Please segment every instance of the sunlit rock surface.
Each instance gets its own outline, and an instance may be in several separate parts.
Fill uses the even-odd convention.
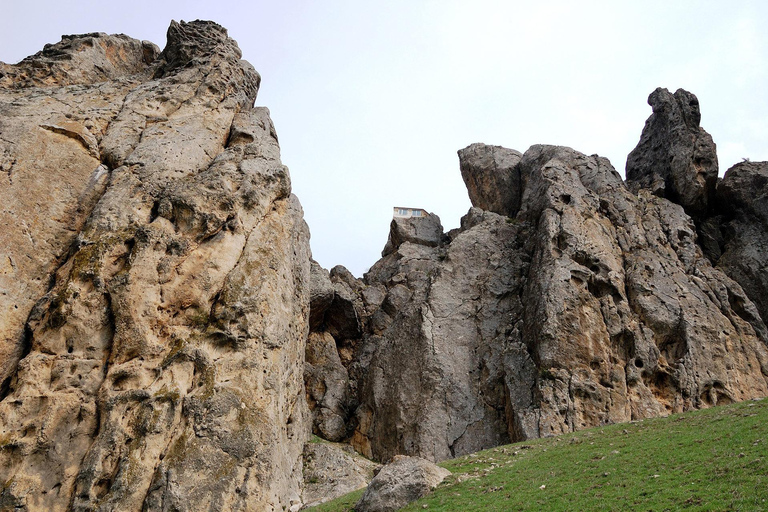
[[[0,153],[2,160],[2,305],[0,354],[4,376],[0,409],[0,508],[19,510],[279,510],[300,503],[303,446],[310,429],[303,387],[303,356],[308,327],[310,257],[307,228],[281,157],[267,109],[252,107],[261,80],[223,28],[211,22],[173,23],[162,54],[152,45],[120,36],[97,34],[71,36],[14,66],[0,67]]]

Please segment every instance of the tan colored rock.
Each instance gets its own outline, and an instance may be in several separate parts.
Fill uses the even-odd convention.
[[[94,34],[76,38],[68,38],[15,66],[0,65],[3,76],[0,81],[0,179],[4,183],[0,189],[0,222],[5,228],[0,231],[0,319],[0,381],[6,389],[19,359],[25,354],[29,343],[24,324],[36,301],[50,289],[50,277],[66,256],[76,237],[110,180],[110,169],[101,163],[99,143],[113,118],[120,112],[125,96],[151,74],[141,42],[123,37]],[[51,85],[61,81],[60,86],[41,89],[31,85]],[[94,63],[100,65],[105,72],[95,73]],[[54,55],[67,55],[72,58],[53,59]],[[120,59],[116,62],[108,61],[108,56]],[[105,73],[116,78],[108,82]]]
[[[12,98],[2,117],[3,133],[26,145],[22,132],[30,127],[39,150],[25,154],[10,144],[4,159],[13,162],[8,178],[30,187],[5,213],[11,221],[0,246],[15,260],[9,280],[23,282],[9,299],[23,311],[3,316],[3,350],[12,358],[21,356],[0,401],[0,483],[0,507],[27,510],[279,510],[300,504],[303,446],[308,437],[309,421],[303,390],[303,365],[309,306],[309,235],[298,200],[290,194],[290,182],[267,109],[252,107],[260,79],[222,27],[209,22],[171,24],[168,43],[161,57],[135,74],[90,86],[97,60],[72,59],[73,70],[54,67],[49,76],[22,83],[25,67],[17,67],[16,84],[0,93]],[[123,50],[97,38],[107,57]],[[89,42],[75,37],[63,49],[88,47]],[[61,175],[41,176],[41,170],[60,167]],[[86,84],[68,86],[67,75]],[[34,256],[28,261],[17,255],[27,251]],[[49,89],[32,88],[42,80]],[[146,46],[134,40],[129,49]]]
[[[115,81],[126,79],[145,72],[158,56],[159,48],[151,42],[136,40],[124,35],[109,35],[102,33],[92,33],[76,35],[64,35],[59,43],[45,45],[44,49],[14,65],[10,65],[0,62],[0,89],[13,89],[35,87],[58,87],[76,84],[90,86],[97,83]]]

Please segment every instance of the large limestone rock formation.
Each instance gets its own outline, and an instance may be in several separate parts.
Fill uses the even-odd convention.
[[[299,503],[303,445],[309,430],[302,380],[304,348],[308,329],[309,279],[308,233],[297,198],[292,197],[287,169],[281,164],[276,136],[267,109],[252,107],[261,80],[223,28],[211,22],[173,23],[162,54],[152,44],[103,34],[71,35],[17,65],[0,67],[0,163],[2,167],[0,256],[0,368],[4,370],[0,410],[0,506],[1,510],[282,510]]]
[[[679,205],[661,196],[655,184],[633,183],[628,187],[606,159],[555,146],[533,146],[518,159],[515,151],[475,144],[459,152],[462,170],[476,181],[469,188],[473,204],[493,208],[496,212],[472,208],[459,228],[441,236],[401,239],[402,222],[393,222],[385,256],[361,280],[348,286],[359,294],[349,303],[357,308],[363,335],[345,345],[354,347],[351,358],[340,357],[333,363],[338,373],[347,370],[346,410],[355,409],[346,420],[351,442],[362,454],[385,461],[401,453],[439,460],[515,440],[563,433],[596,425],[640,419],[768,395],[768,332],[757,307],[739,283],[738,271],[728,273],[735,251],[747,251],[756,270],[766,265],[755,226],[765,226],[759,218],[764,192],[752,203],[732,198],[731,222],[750,232],[736,245],[725,245],[722,264],[715,268],[698,245],[697,228],[684,206],[702,215],[714,207],[707,179],[696,197]],[[727,176],[719,193],[748,189],[736,182],[763,183],[754,164]],[[691,150],[687,163],[674,143],[677,152],[676,171],[700,174],[701,154]],[[661,116],[656,108],[640,143]],[[693,109],[693,95],[679,90],[675,97],[688,98],[687,109]],[[500,165],[498,155],[508,155],[510,166]],[[513,203],[499,206],[500,197],[508,197]]]
[[[368,477],[370,466],[328,478],[332,489],[302,485],[302,451],[311,431],[328,440],[348,442],[362,454],[385,462],[404,453],[436,461],[512,441],[768,395],[766,272],[768,169],[765,163],[739,163],[717,184],[715,145],[699,125],[698,101],[690,92],[657,90],[648,99],[654,110],[629,161],[627,185],[606,159],[555,146],[533,146],[524,153],[476,143],[458,153],[473,206],[458,229],[445,233],[437,215],[393,220],[382,257],[361,280],[339,265],[327,272],[311,260],[306,229],[267,109],[252,107],[261,80],[223,28],[209,22],[171,23],[165,50],[124,36],[73,35],[14,66],[0,63],[0,313],[0,510],[299,510],[303,497],[314,502]],[[312,479],[331,464],[349,464],[347,456],[311,445],[304,453]]]

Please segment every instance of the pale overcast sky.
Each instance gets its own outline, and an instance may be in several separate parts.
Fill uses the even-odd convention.
[[[393,206],[421,207],[440,215],[445,230],[456,227],[470,205],[459,171],[457,150],[477,141],[523,150],[536,143],[567,145],[585,153],[607,156],[620,173],[651,111],[646,98],[657,87],[684,88],[696,94],[701,102],[702,125],[717,142],[721,173],[743,158],[768,161],[768,2],[671,0],[550,2],[377,0],[373,1],[133,1],[129,2],[0,0],[0,61],[14,63],[66,34],[92,32],[122,33],[163,46],[169,20],[211,19],[225,26],[263,78],[257,105],[269,106],[280,139],[283,161],[291,170],[294,192],[300,197],[311,232],[313,255],[326,269],[341,263],[359,276],[377,260],[386,240]]]

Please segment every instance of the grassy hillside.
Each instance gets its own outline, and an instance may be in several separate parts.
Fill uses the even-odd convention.
[[[454,473],[434,493],[402,510],[462,511],[572,510],[705,511],[768,510],[768,399],[765,399],[638,422],[596,428],[554,438],[536,440],[496,448],[441,463]],[[311,510],[315,512],[348,512],[363,492],[362,490]]]

